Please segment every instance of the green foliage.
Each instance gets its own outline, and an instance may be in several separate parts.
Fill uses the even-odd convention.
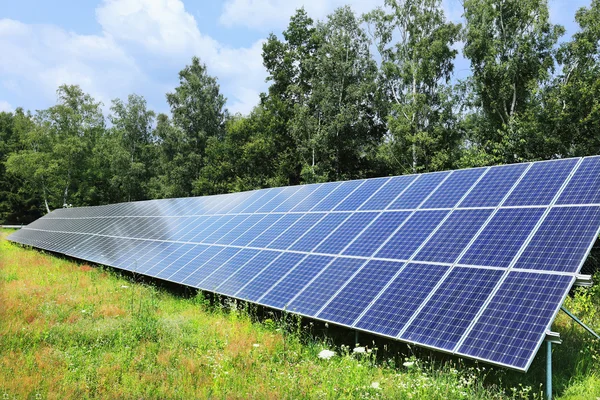
[[[380,83],[385,89],[389,104],[388,125],[388,135],[381,145],[380,154],[383,161],[396,174],[411,173],[452,168],[459,149],[461,134],[456,128],[457,118],[453,106],[452,87],[448,85],[453,69],[453,60],[458,52],[451,47],[459,38],[460,26],[446,21],[439,0],[386,0],[387,9],[378,9],[366,15],[365,19],[372,27],[381,58]]]
[[[178,169],[184,175],[179,182],[182,186],[176,189],[176,193],[186,196],[193,192],[193,183],[199,178],[204,162],[207,143],[210,138],[222,138],[224,134],[224,125],[227,113],[224,107],[226,100],[221,93],[216,79],[208,74],[206,67],[197,57],[192,57],[192,64],[185,67],[179,74],[180,83],[173,93],[168,93],[166,97],[171,109],[174,124],[183,134],[178,136],[180,151],[186,155],[184,160],[175,158],[173,167]],[[166,165],[164,169],[170,169],[171,165]],[[195,194],[204,194],[199,191]]]
[[[493,163],[507,163],[556,156],[544,152],[545,131],[539,129],[531,115],[539,105],[539,94],[554,68],[557,41],[564,32],[564,28],[550,23],[547,0],[465,0],[464,7],[466,20],[464,54],[471,62],[472,76],[468,79],[474,96],[471,107],[481,122],[475,132],[473,146],[478,146],[478,151],[493,154]]]
[[[358,17],[349,6],[342,6],[320,21],[313,20],[304,9],[298,9],[281,35],[271,33],[263,45],[262,56],[269,86],[249,115],[229,115],[217,79],[196,56],[179,72],[179,85],[166,96],[171,115],[155,114],[140,95],[112,101],[108,115],[103,115],[102,105],[77,86],[60,85],[56,105],[32,114],[19,108],[13,113],[0,113],[0,222],[24,224],[57,207],[93,205],[149,199],[225,193],[270,187],[432,171],[600,153],[600,0],[592,0],[589,7],[580,9],[574,17],[580,28],[568,41],[558,44],[564,28],[550,23],[547,0],[465,0],[464,4],[464,27],[446,20],[441,0],[385,0],[385,5]],[[470,63],[471,75],[462,81],[456,81],[454,63],[458,41],[464,42],[463,54]]]

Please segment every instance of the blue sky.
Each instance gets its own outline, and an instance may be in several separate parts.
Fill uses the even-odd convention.
[[[61,84],[78,84],[108,108],[112,98],[124,98],[131,93],[143,94],[151,108],[159,112],[169,111],[164,95],[178,85],[177,74],[195,54],[206,63],[210,74],[216,76],[227,99],[227,107],[233,112],[247,113],[257,104],[260,92],[266,90],[266,72],[262,66],[261,45],[269,32],[282,33],[295,9],[304,6],[311,17],[321,20],[339,6],[349,3],[358,14],[384,4],[382,0],[228,0],[221,1],[159,0],[0,0],[0,111],[10,111],[19,106],[32,110],[47,108],[56,102],[56,88]],[[565,26],[567,32],[563,41],[578,29],[573,17],[578,8],[589,5],[590,0],[549,0],[552,22]],[[461,23],[462,12],[460,0],[442,0],[448,19]],[[456,63],[456,77],[464,77],[469,73],[468,63],[460,56]]]

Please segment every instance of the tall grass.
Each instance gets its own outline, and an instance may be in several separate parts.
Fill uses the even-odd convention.
[[[530,374],[506,373],[475,365],[467,367],[457,360],[436,362],[386,353],[372,345],[363,352],[355,352],[353,348],[333,344],[330,339],[311,336],[307,328],[291,317],[255,322],[245,305],[232,301],[214,307],[200,295],[187,298],[147,284],[137,283],[110,270],[78,263],[9,244],[0,232],[0,398],[148,398],[303,399],[324,398],[461,399],[541,398],[538,360]],[[600,378],[598,374],[598,346],[561,316],[557,323],[567,331],[564,345],[557,348],[555,380],[565,399],[600,397]],[[578,292],[570,305],[575,312],[584,313],[585,306],[597,310],[599,294],[590,290]],[[318,358],[323,349],[336,351],[331,359]],[[598,315],[588,321],[598,325]]]

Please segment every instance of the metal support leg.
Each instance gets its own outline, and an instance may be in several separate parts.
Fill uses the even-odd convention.
[[[359,343],[359,331],[355,331],[355,335],[354,346],[357,346]]]
[[[546,380],[546,398],[547,400],[551,400],[552,398],[552,342],[550,341],[546,341],[547,345],[547,357]]]

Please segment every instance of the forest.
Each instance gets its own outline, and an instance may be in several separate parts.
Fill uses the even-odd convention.
[[[29,111],[21,108],[0,114],[0,223],[25,224],[54,209],[161,198],[209,195],[268,187],[415,173],[546,159],[600,154],[600,0],[593,0],[573,16],[579,29],[568,39],[562,26],[551,24],[547,0],[464,0],[462,24],[451,23],[444,14],[441,0],[385,0],[385,5],[360,16],[347,6],[339,8],[323,20],[314,20],[302,9],[297,10],[281,34],[270,33],[262,48],[263,63],[268,73],[268,89],[249,115],[229,114],[217,80],[218,71],[209,71],[198,56],[180,71],[178,87],[166,95],[170,115],[154,113],[141,96],[134,94],[105,106],[75,84],[58,87],[56,104],[44,110]],[[471,66],[465,79],[456,78],[455,63],[459,50]]]

